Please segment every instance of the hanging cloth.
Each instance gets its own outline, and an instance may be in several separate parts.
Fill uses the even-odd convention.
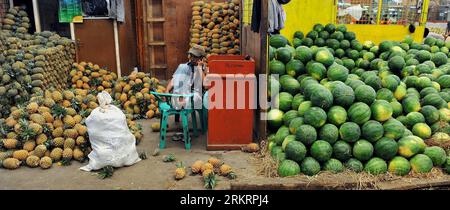
[[[125,22],[125,14],[124,1],[122,0],[110,0],[110,18],[117,20],[119,22]]]
[[[269,27],[268,32],[271,33],[277,32],[282,29],[283,29],[285,25],[286,15],[280,3],[276,0],[270,0],[269,5],[268,17]]]
[[[254,32],[259,33],[261,17],[261,1],[259,0],[255,0],[257,1],[253,1],[252,14],[251,26],[251,30]]]

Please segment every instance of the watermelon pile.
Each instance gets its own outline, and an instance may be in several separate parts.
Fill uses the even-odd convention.
[[[440,147],[427,147],[426,140],[434,138],[449,140],[450,126],[450,64],[449,53],[450,43],[430,38],[425,39],[423,44],[413,42],[412,37],[406,37],[402,42],[385,41],[377,45],[371,42],[360,43],[353,32],[348,31],[344,25],[336,26],[332,24],[323,25],[317,24],[310,33],[295,32],[292,42],[281,35],[270,36],[269,59],[270,75],[279,75],[269,79],[269,94],[272,98],[274,107],[268,112],[269,140],[269,150],[274,158],[280,162],[278,172],[280,176],[293,176],[301,173],[310,176],[317,174],[322,170],[338,173],[347,168],[356,172],[364,171],[373,175],[390,173],[402,176],[411,173],[429,173],[433,167],[441,167],[449,173],[450,163],[445,150]]]

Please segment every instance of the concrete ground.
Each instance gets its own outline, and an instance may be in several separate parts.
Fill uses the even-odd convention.
[[[232,166],[238,177],[240,177],[248,179],[256,174],[256,168],[253,164],[254,160],[250,154],[239,151],[206,151],[206,137],[202,136],[197,138],[193,138],[191,151],[185,151],[183,142],[174,142],[170,140],[167,142],[166,149],[160,151],[160,156],[152,156],[153,151],[158,147],[159,139],[159,134],[151,131],[150,125],[158,120],[144,120],[140,122],[143,128],[144,138],[142,142],[137,146],[139,152],[146,151],[148,158],[132,166],[116,169],[113,176],[110,178],[102,180],[97,177],[97,173],[93,172],[85,172],[78,169],[87,163],[81,164],[74,160],[70,166],[59,166],[54,164],[52,168],[47,170],[43,170],[39,168],[34,168],[22,167],[14,171],[0,169],[0,190],[27,189],[56,189],[60,190],[73,189],[77,190],[86,189],[90,189],[117,190],[122,189],[126,190],[135,189],[190,189],[199,190],[204,189],[203,185],[203,181],[200,175],[190,177],[189,168],[187,168],[188,174],[185,178],[179,181],[174,181],[175,162],[167,163],[162,161],[163,156],[167,154],[174,154],[178,161],[182,161],[188,167],[197,160],[207,161],[208,157],[217,157]],[[230,189],[230,182],[227,178],[218,176],[218,180],[216,189]],[[175,132],[171,132],[177,127],[172,123],[169,129],[169,138]]]

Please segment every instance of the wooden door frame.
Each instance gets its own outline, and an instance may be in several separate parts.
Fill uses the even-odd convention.
[[[136,18],[136,27],[137,43],[137,47],[138,65],[140,69],[140,71],[142,71],[146,69],[145,52],[144,43],[146,43],[146,37],[144,33],[145,22],[144,21],[144,16],[143,11],[144,13],[144,8],[145,0],[136,0],[135,6]]]

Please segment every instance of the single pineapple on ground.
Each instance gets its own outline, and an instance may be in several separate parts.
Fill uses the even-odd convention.
[[[183,164],[183,162],[178,162],[176,165],[177,169],[175,171],[175,178],[176,180],[180,180],[184,178],[186,174],[186,170]]]
[[[40,159],[39,166],[43,169],[47,169],[51,167],[53,162],[52,163],[52,159],[51,158],[46,156],[47,157],[43,157]]]
[[[255,143],[251,143],[247,145],[246,144],[243,148],[242,146],[242,151],[244,152],[253,153],[259,151],[260,149],[259,145]]]

